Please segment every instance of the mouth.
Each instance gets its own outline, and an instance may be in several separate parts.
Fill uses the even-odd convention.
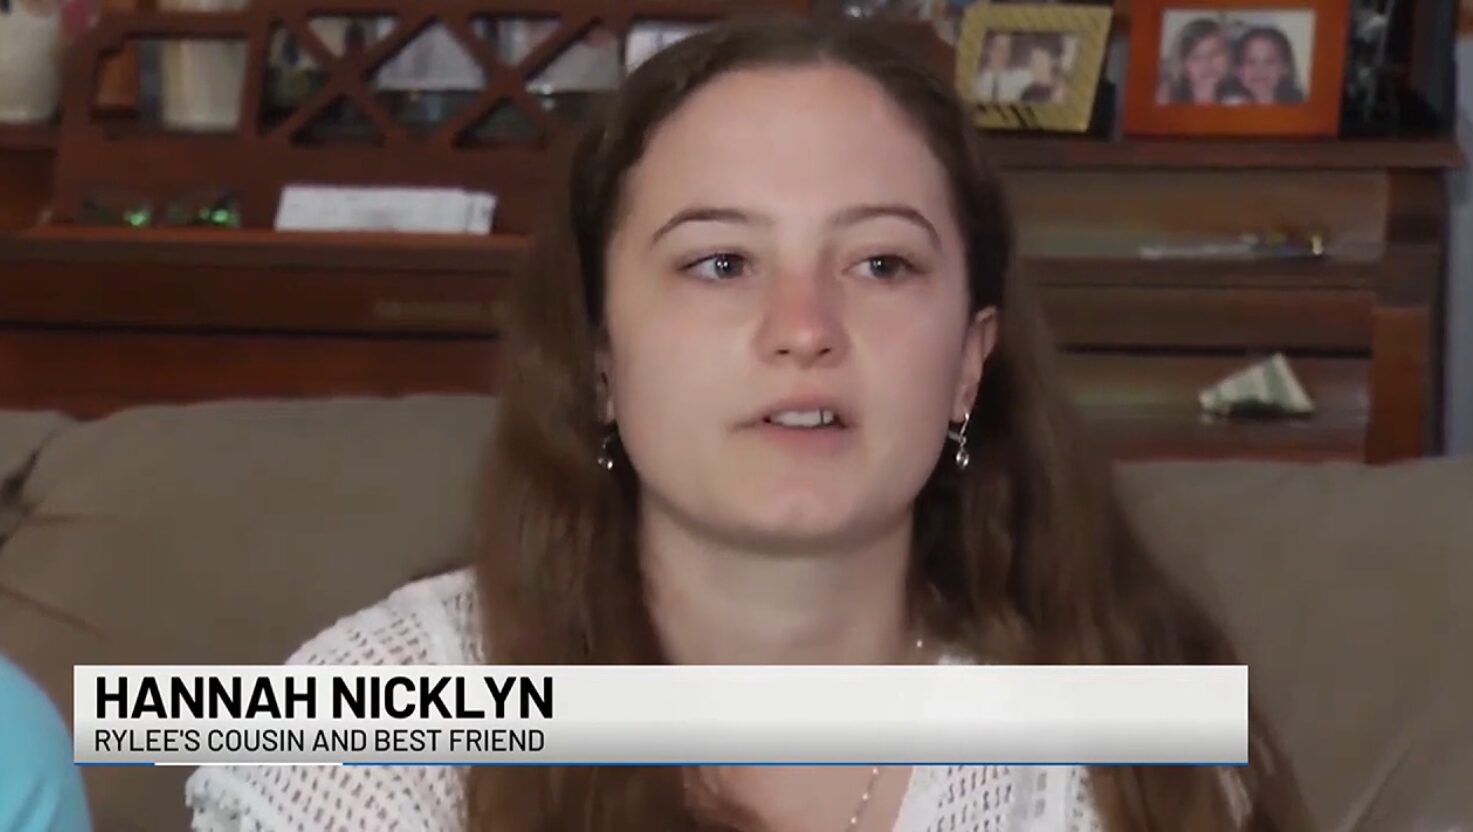
[[[790,409],[777,410],[764,416],[759,420],[763,424],[802,430],[841,430],[848,428],[848,422],[835,410],[822,408],[806,409]]]
[[[770,405],[747,423],[747,427],[753,435],[788,454],[833,456],[854,448],[857,436],[857,420],[836,401],[831,398],[804,397],[793,398]]]

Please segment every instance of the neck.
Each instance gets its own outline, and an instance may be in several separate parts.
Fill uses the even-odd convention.
[[[910,516],[874,541],[841,552],[777,553],[711,539],[659,512],[646,510],[641,520],[640,551],[652,617],[670,661],[681,664],[862,664],[906,662],[917,658],[906,593],[911,533]]]

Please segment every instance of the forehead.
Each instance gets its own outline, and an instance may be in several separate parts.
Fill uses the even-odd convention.
[[[680,209],[668,203],[696,200],[783,206],[793,209],[870,200],[907,200],[919,203],[946,203],[946,176],[920,130],[879,84],[853,68],[822,65],[737,70],[717,77],[695,93],[655,129],[629,179],[631,201],[649,207]]]

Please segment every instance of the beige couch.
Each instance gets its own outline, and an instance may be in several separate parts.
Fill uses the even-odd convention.
[[[489,399],[421,396],[411,399],[219,404],[134,410],[84,425],[50,414],[0,413],[0,648],[35,675],[69,714],[71,667],[77,663],[266,663],[278,661],[310,634],[412,577],[441,569],[462,556],[479,453],[495,414]],[[1251,663],[1251,676],[1297,765],[1314,814],[1326,830],[1473,830],[1473,460],[1444,460],[1392,467],[1163,463],[1126,467],[1121,478],[1166,563],[1224,617]],[[169,830],[186,826],[181,794],[184,769],[88,769],[94,816],[99,830]]]

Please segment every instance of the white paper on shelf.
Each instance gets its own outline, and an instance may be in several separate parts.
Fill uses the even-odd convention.
[[[469,194],[470,198],[470,207],[466,229],[467,233],[480,234],[486,234],[490,233],[493,221],[496,200],[494,195],[482,192]]]
[[[275,221],[275,229],[286,231],[378,231],[410,233],[466,233],[485,234],[491,231],[496,200],[493,194],[446,188],[317,186],[313,185],[290,185],[283,189]]]

